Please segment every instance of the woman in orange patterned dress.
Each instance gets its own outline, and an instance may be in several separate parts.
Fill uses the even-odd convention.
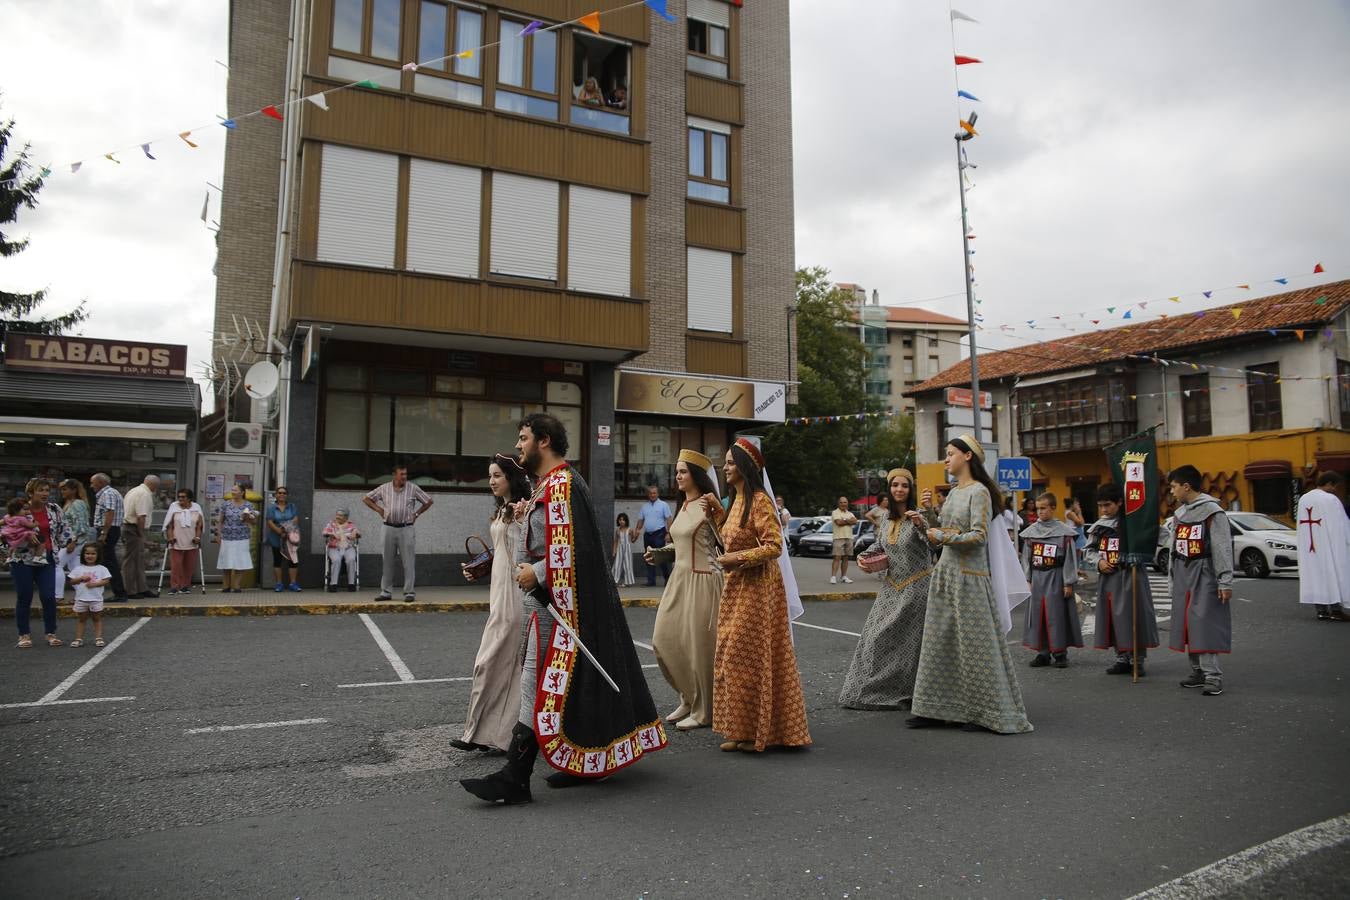
[[[723,751],[761,752],[768,746],[806,746],[811,744],[803,694],[792,641],[784,583],[777,562],[783,543],[774,501],[763,490],[762,472],[764,463],[760,449],[740,438],[727,452],[724,471],[731,506],[720,530],[725,553],[717,560],[725,572],[714,662],[713,729],[724,736]]]

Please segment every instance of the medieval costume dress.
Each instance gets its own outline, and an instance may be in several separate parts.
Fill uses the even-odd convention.
[[[1301,603],[1315,606],[1319,620],[1344,619],[1350,610],[1350,522],[1340,501],[1334,494],[1316,487],[1302,495],[1297,505],[1297,539]]]
[[[1173,600],[1170,649],[1189,654],[1193,674],[1181,684],[1186,687],[1203,687],[1206,694],[1215,695],[1222,692],[1222,672],[1217,655],[1231,653],[1231,603],[1221,601],[1220,590],[1231,590],[1233,578],[1233,557],[1231,525],[1218,502],[1208,494],[1199,494],[1191,501],[1179,507],[1174,516],[1170,569],[1171,593]]]
[[[504,750],[508,748],[519,711],[522,639],[525,625],[521,592],[515,580],[515,561],[525,536],[525,521],[512,521],[508,513],[495,516],[489,526],[494,552],[490,578],[489,613],[475,661],[463,742]]]
[[[906,518],[894,519],[886,517],[878,531],[878,544],[887,554],[888,568],[881,576],[881,587],[866,620],[848,670],[839,703],[846,708],[865,710],[895,710],[907,707],[913,695],[921,648],[932,566],[932,553],[924,533]]]
[[[1074,597],[1065,597],[1065,588],[1077,584],[1078,566],[1075,545],[1078,535],[1075,528],[1060,520],[1036,521],[1023,530],[1022,564],[1031,586],[1031,596],[1025,615],[1023,645],[1038,652],[1032,666],[1048,665],[1052,653],[1057,667],[1067,666],[1067,648],[1084,646],[1081,625]]]
[[[521,681],[521,706],[504,769],[485,778],[462,780],[465,789],[484,800],[514,803],[530,802],[529,776],[538,753],[557,771],[546,780],[552,787],[566,787],[609,776],[667,745],[666,736],[651,697],[606,559],[605,549],[587,483],[565,462],[544,475],[530,501],[526,535],[516,559],[533,567],[538,585],[525,595],[524,613],[528,629]],[[620,689],[616,693],[563,627],[556,627],[549,605],[565,620]]]
[[[782,548],[781,530],[774,502],[762,492],[753,493],[748,520],[742,527],[741,523],[747,497],[739,490],[722,526],[721,537],[727,555],[737,557],[743,565],[727,571],[719,610],[714,668],[714,700],[713,729],[730,741],[752,744],[756,753],[770,746],[805,746],[811,743],[803,694],[792,641],[787,596],[778,561]]]
[[[1100,517],[1088,530],[1088,547],[1084,556],[1090,568],[1099,572],[1095,616],[1095,649],[1116,649],[1118,663],[1107,671],[1113,674],[1124,674],[1131,671],[1135,654],[1139,659],[1139,674],[1144,674],[1143,660],[1147,655],[1147,650],[1158,646],[1158,632],[1149,579],[1137,566],[1123,564],[1124,537],[1120,517]],[[1107,574],[1096,568],[1101,560],[1116,568]]]
[[[940,511],[942,553],[931,574],[921,651],[911,710],[924,719],[967,724],[1006,734],[1032,731],[1006,642],[1004,624],[1008,613],[996,597],[988,547],[992,502],[987,488],[977,482],[952,488]],[[1008,592],[1017,597],[1020,591],[1008,584]]]

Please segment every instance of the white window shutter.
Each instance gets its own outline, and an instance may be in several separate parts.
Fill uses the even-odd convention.
[[[492,181],[491,272],[498,274],[553,281],[557,280],[559,186],[557,182],[498,172],[494,172]]]
[[[481,169],[416,159],[412,159],[410,165],[407,253],[406,268],[410,271],[475,278],[479,275],[481,204]]]
[[[628,297],[631,292],[631,225],[632,195],[572,185],[569,192],[568,261],[568,286],[570,290],[586,291]]]
[[[394,264],[398,185],[398,157],[393,155],[327,144],[323,146],[317,252],[319,260],[358,265],[391,268]]]
[[[688,0],[686,14],[689,18],[727,28],[729,28],[730,8],[726,0]]]
[[[692,247],[687,249],[687,304],[688,328],[693,329],[729,333],[733,332],[732,297],[732,257],[731,253]]]

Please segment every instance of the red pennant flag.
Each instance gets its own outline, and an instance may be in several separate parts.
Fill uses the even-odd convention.
[[[1250,290],[1250,285],[1248,284],[1238,284],[1237,288]]]
[[[960,55],[955,55],[955,65],[977,64],[982,62],[980,59],[972,57]]]
[[[1319,262],[1315,264],[1313,272],[1315,274],[1319,274],[1324,273],[1324,269],[1322,264]]]
[[[281,121],[283,120],[283,116],[274,105],[269,105],[261,109],[262,115]]]

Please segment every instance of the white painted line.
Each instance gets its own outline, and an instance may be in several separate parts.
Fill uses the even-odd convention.
[[[413,674],[400,657],[378,627],[368,615],[363,613],[358,616],[365,625],[402,682],[411,682],[416,680]]]
[[[342,689],[392,686],[426,684],[432,684],[456,682],[472,681],[472,676],[465,677],[450,677],[393,681],[338,684],[337,688]]]
[[[648,651],[654,652],[654,649],[652,645],[634,639],[633,642],[636,646],[640,647]]]
[[[196,734],[235,731],[240,730],[252,730],[304,725],[325,724],[329,720],[325,718],[306,719],[232,725],[213,726],[188,729],[183,733],[190,735]]]
[[[806,623],[798,620],[789,624],[795,627],[803,627],[855,637],[862,637],[859,633]]]
[[[72,674],[41,698],[33,705],[45,705],[55,702],[105,659],[134,633],[150,621],[150,617],[142,617],[121,633]]]
[[[19,708],[55,705],[68,705],[92,703],[115,702],[135,700],[135,696],[122,696],[120,697],[107,697],[80,699],[73,699],[57,700],[48,702],[36,701],[16,703],[0,704],[0,709]]]
[[[1219,896],[1239,888],[1248,882],[1285,867],[1312,853],[1350,841],[1350,815],[1343,815],[1281,836],[1237,853],[1134,896],[1128,900],[1167,900]]]
[[[659,664],[645,664],[641,666],[644,669],[654,669],[659,668]]]

